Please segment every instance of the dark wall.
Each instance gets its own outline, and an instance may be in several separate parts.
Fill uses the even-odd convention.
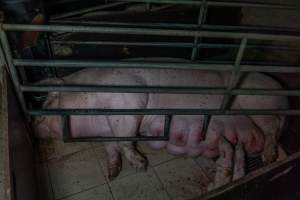
[[[19,200],[33,200],[37,199],[37,189],[34,160],[34,150],[33,145],[30,138],[30,134],[25,124],[24,118],[21,114],[19,106],[12,88],[12,84],[10,82],[8,85],[8,124],[10,147],[10,154],[11,170],[14,198],[12,199]]]

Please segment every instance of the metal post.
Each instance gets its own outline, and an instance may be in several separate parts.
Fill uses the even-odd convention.
[[[206,3],[206,0],[202,0],[202,4],[200,8],[198,20],[198,26],[201,27],[201,25],[205,23],[207,13],[207,9],[208,7]],[[198,56],[199,50],[199,42],[201,42],[201,38],[199,37],[195,37],[194,40],[194,45],[192,53],[191,60],[196,60]]]
[[[172,118],[174,116],[170,115],[165,115],[164,130],[164,137],[168,139],[166,140],[169,140],[170,127]]]
[[[15,88],[18,99],[21,105],[22,110],[27,118],[28,121],[29,119],[27,114],[27,110],[25,101],[24,96],[22,92],[20,87],[20,83],[17,70],[16,69],[13,63],[12,53],[8,42],[7,36],[4,30],[0,27],[0,39],[2,46],[4,52],[1,52],[1,54],[5,53],[4,54],[6,58],[7,64],[12,80],[13,84]]]
[[[245,37],[243,37],[241,42],[240,47],[238,51],[234,66],[231,76],[228,86],[227,91],[228,94],[224,96],[223,102],[221,106],[221,108],[223,111],[227,109],[230,106],[232,97],[232,91],[237,85],[238,81],[240,77],[241,61],[243,57],[245,49],[246,49],[247,42],[247,38]]]

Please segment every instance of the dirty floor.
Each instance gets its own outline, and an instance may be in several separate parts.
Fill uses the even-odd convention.
[[[38,147],[39,158],[37,162],[40,190],[42,199],[55,200],[116,200],[148,200],[186,200],[201,195],[210,181],[213,173],[213,168],[214,164],[212,160],[201,158],[194,159],[181,157],[175,157],[168,154],[164,151],[156,151],[152,150],[144,143],[139,144],[138,149],[146,155],[149,161],[149,166],[147,172],[138,172],[129,166],[125,159],[123,162],[123,168],[121,174],[113,181],[108,180],[107,175],[105,153],[102,144],[88,143],[71,143],[65,144],[60,141],[40,141]]]

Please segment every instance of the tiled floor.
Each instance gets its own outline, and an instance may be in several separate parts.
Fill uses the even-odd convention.
[[[213,172],[214,163],[209,160],[201,158],[194,159],[172,156],[163,151],[155,151],[149,148],[146,144],[142,143],[138,145],[139,150],[149,159],[149,166],[147,172],[138,172],[130,166],[124,158],[123,163],[122,173],[114,181],[108,181],[106,165],[106,156],[102,144],[88,143],[82,144],[64,144],[62,141],[41,141],[39,147],[39,155],[40,159],[38,165],[40,176],[41,196],[47,196],[49,200],[98,200],[102,199],[123,200],[157,199],[158,200],[184,200],[199,196],[204,192]]]

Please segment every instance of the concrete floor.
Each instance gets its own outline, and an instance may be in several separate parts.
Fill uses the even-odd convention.
[[[152,151],[146,144],[140,143],[139,148],[147,157],[149,161],[149,166],[147,172],[138,172],[129,166],[125,159],[123,162],[123,168],[119,177],[112,181],[108,181],[106,165],[105,152],[102,145],[98,143],[73,143],[65,144],[60,141],[39,141],[39,159],[38,163],[41,193],[41,197],[47,197],[51,200],[97,200],[101,199],[122,200],[132,200],[149,199],[166,200],[170,199],[179,200],[189,199],[201,195],[205,190],[212,177],[214,170],[214,164],[212,160],[201,158],[194,159],[181,157],[175,157],[168,154],[164,151]]]

